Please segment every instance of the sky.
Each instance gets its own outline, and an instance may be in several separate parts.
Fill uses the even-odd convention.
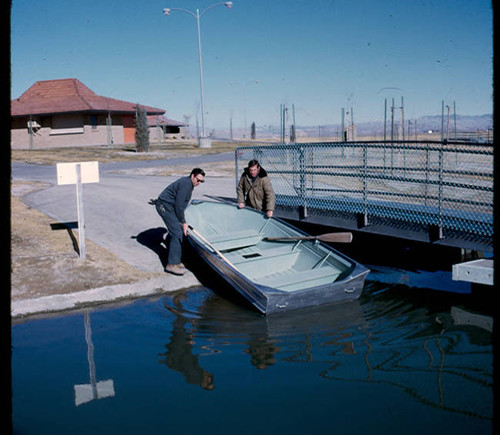
[[[191,124],[201,117],[197,26],[195,17],[176,8],[200,13],[206,129],[229,129],[230,118],[234,127],[280,125],[280,105],[294,106],[297,126],[310,126],[340,123],[342,108],[352,110],[355,122],[380,121],[384,120],[384,100],[400,105],[403,96],[405,119],[441,114],[442,102],[456,109],[457,115],[480,115],[493,113],[493,16],[491,2],[487,0],[234,0],[230,10],[222,4],[209,9],[217,1],[195,0],[11,0],[11,99],[17,98],[37,81],[68,78],[76,78],[99,95],[164,109],[168,118],[183,121],[185,115],[191,116]],[[164,7],[173,9],[169,17],[163,14]]]

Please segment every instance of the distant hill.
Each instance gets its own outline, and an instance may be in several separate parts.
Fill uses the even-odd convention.
[[[456,115],[456,129],[457,133],[465,132],[484,131],[493,128],[493,117],[490,113],[485,115],[468,116],[460,115]],[[408,132],[409,127],[414,133],[415,121],[418,134],[425,133],[431,130],[435,132],[441,132],[442,120],[441,115],[426,115],[415,119],[405,120],[405,132]],[[374,135],[383,135],[384,129],[384,121],[374,121],[368,122],[355,123],[356,127],[356,134],[361,136]],[[321,130],[325,136],[329,132],[335,136],[340,129],[340,124],[335,124],[320,126],[305,126],[307,127],[298,126],[296,131],[301,131],[307,136],[317,136]],[[455,119],[450,115],[449,124],[449,129],[450,133],[454,131],[455,127]],[[390,136],[391,126],[391,122],[389,118],[386,124],[386,133]],[[400,119],[394,121],[396,130],[401,123]],[[444,129],[446,132],[447,126],[447,116],[444,119]],[[346,121],[346,127],[350,126]]]
[[[470,116],[464,115],[456,115],[456,129],[457,133],[484,131],[493,129],[493,118],[492,114]],[[441,132],[442,119],[441,115],[427,115],[416,118],[405,119],[405,133],[407,137],[410,129],[413,135],[416,121],[417,134],[423,134],[429,131],[437,132]],[[341,124],[333,124],[310,126],[305,126],[297,125],[296,130],[298,137],[314,137],[335,138],[340,137]],[[384,121],[373,121],[371,122],[365,122],[355,123],[356,131],[355,135],[359,137],[366,136],[377,136],[382,138],[384,133]],[[278,125],[270,125],[260,126],[256,125],[256,138],[280,137],[280,130]],[[449,128],[450,138],[455,130],[455,118],[450,114],[449,126],[447,124],[447,115],[444,119],[444,130]],[[216,137],[229,137],[229,131],[218,129],[215,133]],[[242,129],[233,129],[233,137],[242,138],[244,133]],[[395,137],[399,136],[397,132],[400,127],[400,119],[394,121]],[[389,117],[386,126],[386,134],[388,138],[391,133],[391,122]],[[246,132],[246,137],[250,137],[250,132]],[[349,125],[346,119],[346,129]]]

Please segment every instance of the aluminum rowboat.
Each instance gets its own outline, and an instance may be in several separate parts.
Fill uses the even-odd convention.
[[[186,220],[189,226],[188,241],[198,255],[210,265],[213,270],[225,280],[256,308],[260,313],[267,314],[325,304],[355,300],[361,295],[368,269],[329,246],[316,240],[291,240],[295,237],[303,237],[308,235],[279,218],[267,218],[264,213],[248,208],[238,209],[235,204],[195,200],[190,203],[185,212]],[[267,240],[268,237],[293,238],[289,240],[274,241]]]

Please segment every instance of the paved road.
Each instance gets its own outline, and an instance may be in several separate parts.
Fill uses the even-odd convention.
[[[210,162],[234,161],[234,152],[226,152],[224,153],[214,154],[202,156],[194,156],[170,159],[145,160],[135,161],[118,162],[100,163],[99,170],[101,177],[110,171],[140,168],[156,167],[180,165],[191,165],[194,167],[199,166],[205,169]],[[27,164],[18,162],[11,162],[11,173],[13,179],[56,182],[56,165]]]
[[[107,249],[133,266],[145,271],[160,272],[164,270],[157,254],[147,246],[148,235],[161,233],[165,227],[154,207],[148,204],[149,198],[156,198],[163,189],[177,178],[139,175],[123,175],[112,172],[118,169],[128,169],[185,164],[207,168],[210,162],[221,161],[234,161],[234,153],[223,153],[215,155],[199,156],[179,159],[108,163],[100,165],[100,182],[83,185],[83,197],[86,233],[87,238]],[[33,180],[54,183],[46,189],[28,194],[24,199],[31,206],[43,212],[58,222],[68,222],[77,221],[76,190],[74,185],[56,185],[56,166],[32,165],[13,162],[11,168],[12,180]],[[194,190],[192,199],[209,199],[214,196],[235,198],[235,179],[231,177],[212,178],[208,176],[206,182]]]

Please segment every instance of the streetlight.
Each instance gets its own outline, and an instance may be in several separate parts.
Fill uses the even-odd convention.
[[[232,7],[233,3],[232,1],[222,2],[216,3],[208,7],[200,13],[199,9],[196,9],[196,13],[182,8],[163,8],[163,14],[168,17],[172,11],[177,11],[184,12],[196,18],[197,22],[198,44],[199,63],[200,79],[201,102],[202,120],[202,137],[199,138],[199,146],[205,148],[211,148],[211,142],[210,138],[206,137],[205,126],[205,119],[204,96],[203,74],[202,63],[201,41],[200,32],[200,18],[204,13],[213,8],[220,5],[224,5],[229,9]]]

